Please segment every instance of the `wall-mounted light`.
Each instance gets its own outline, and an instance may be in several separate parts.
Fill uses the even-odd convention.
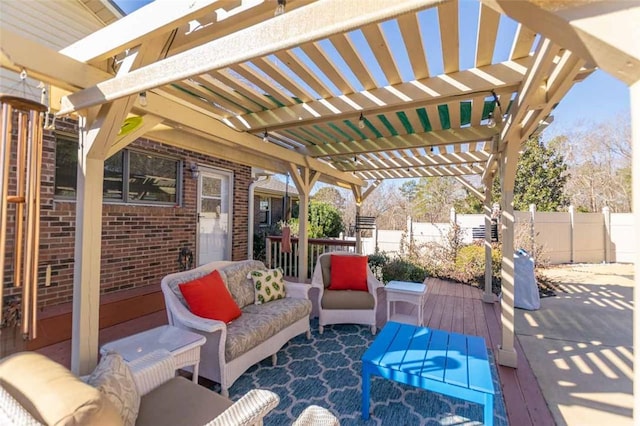
[[[358,122],[358,126],[360,129],[364,129],[365,127],[365,122],[364,117],[362,112],[361,111]]]
[[[198,179],[200,173],[199,170],[198,166],[196,163],[192,162],[193,163],[190,163],[189,169],[191,172],[191,177],[194,179]]]
[[[146,92],[140,92],[138,98],[138,102],[141,107],[145,107],[148,105],[147,94]]]

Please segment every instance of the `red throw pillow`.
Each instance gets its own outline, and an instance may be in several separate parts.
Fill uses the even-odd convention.
[[[329,290],[345,290],[368,291],[367,282],[367,266],[368,258],[364,256],[331,255],[331,270],[330,274],[331,278]]]
[[[212,273],[189,282],[178,285],[184,297],[191,312],[196,315],[205,318],[223,321],[227,324],[241,315],[241,311],[227,289],[223,280],[218,271],[214,270]]]

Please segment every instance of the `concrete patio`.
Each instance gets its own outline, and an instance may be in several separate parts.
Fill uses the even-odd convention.
[[[545,275],[557,282],[563,291],[558,291],[556,297],[544,298],[538,311],[516,310],[516,333],[557,425],[631,425],[633,406],[633,360],[632,333],[633,303],[633,264],[579,264],[546,269]]]

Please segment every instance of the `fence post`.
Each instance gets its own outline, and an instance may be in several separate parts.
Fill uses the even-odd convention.
[[[530,220],[530,232],[531,252],[531,256],[535,263],[536,255],[535,232],[535,224],[536,204],[529,204]]]
[[[574,230],[575,224],[575,209],[573,205],[569,205],[568,212],[570,216],[570,263],[574,263],[575,261],[575,248],[574,239],[575,233],[574,235],[575,229]]]
[[[612,249],[611,226],[611,214],[609,206],[605,206],[602,210],[603,217],[604,221],[604,262],[609,263],[614,261],[612,254]]]

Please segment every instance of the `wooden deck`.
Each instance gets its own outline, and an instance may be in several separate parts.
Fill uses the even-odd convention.
[[[487,304],[482,301],[482,291],[469,286],[436,279],[428,279],[428,296],[425,304],[424,319],[426,326],[467,334],[479,335],[485,338],[488,346],[496,355],[501,338],[500,303]],[[518,426],[539,425],[555,425],[552,415],[543,396],[538,383],[519,343],[516,338],[516,350],[519,356],[517,369],[497,365],[504,398],[509,424]]]
[[[437,279],[428,279],[428,294],[424,309],[425,326],[461,333],[477,335],[484,337],[489,347],[496,355],[501,336],[500,315],[499,303],[487,304],[482,301],[482,291],[472,287]],[[509,423],[517,426],[540,425],[554,425],[555,423],[531,368],[517,339],[516,348],[519,356],[517,369],[498,366],[498,370]],[[166,314],[162,311],[101,330],[100,335],[100,344],[166,323]],[[66,366],[70,366],[70,340],[37,350]]]

